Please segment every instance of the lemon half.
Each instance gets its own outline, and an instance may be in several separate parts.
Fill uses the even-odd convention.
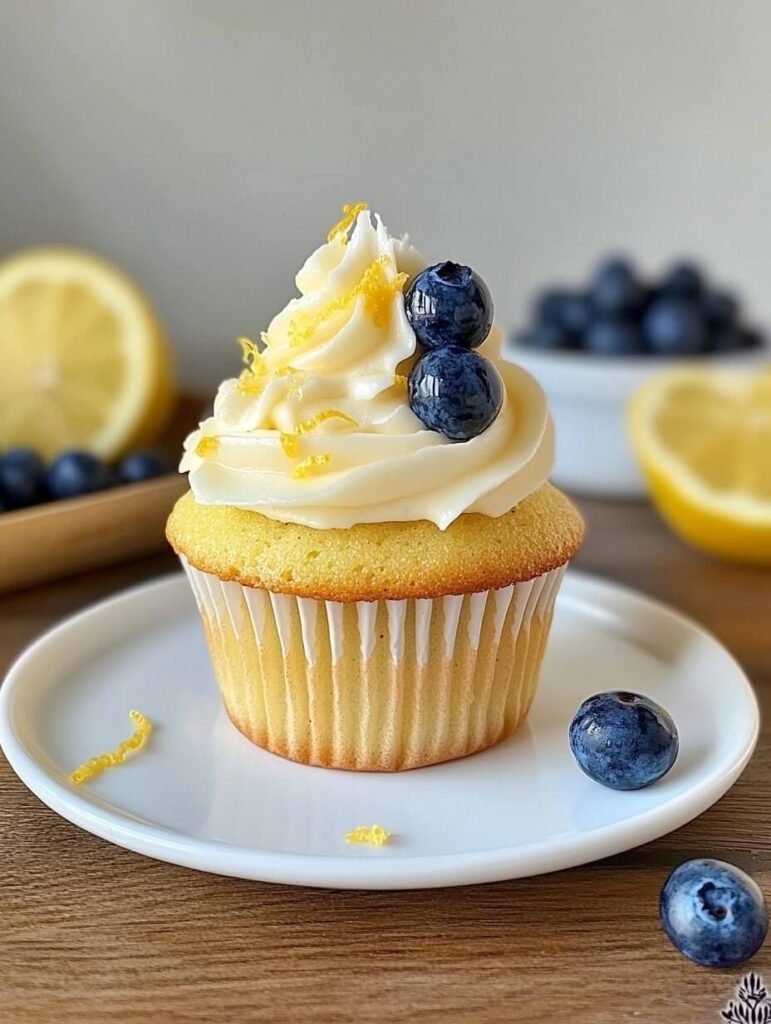
[[[0,264],[0,449],[18,445],[31,447],[47,458],[67,448],[84,448],[108,460],[131,447],[154,439],[171,412],[174,394],[170,356],[164,333],[144,296],[124,274],[100,259],[83,251],[52,248],[21,252]]]
[[[760,565],[771,565],[771,365],[760,370],[748,371],[705,369],[681,369],[653,378],[633,397],[629,414],[630,438],[648,481],[655,504],[674,530],[695,546],[719,556]]]

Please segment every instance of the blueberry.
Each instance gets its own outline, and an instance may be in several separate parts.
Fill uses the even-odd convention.
[[[669,714],[651,699],[637,694],[624,692],[606,692],[595,695],[583,702],[574,716],[569,729],[569,738],[571,749],[580,767],[593,780],[613,789],[628,790],[643,788],[660,779],[670,770],[677,756],[679,744],[677,730]]]
[[[446,261],[425,269],[413,279],[405,295],[405,308],[407,317],[419,342],[429,350],[449,345],[471,348],[479,346],[489,334],[493,320],[493,301],[486,284],[471,268]]]
[[[17,509],[30,506],[44,500],[45,494],[44,480],[45,468],[41,458],[31,449],[18,448],[8,450],[0,456],[0,499],[7,510]]]
[[[503,400],[503,384],[495,367],[487,360],[472,350],[455,347],[444,347],[427,353],[415,364],[409,376],[409,400],[412,410],[428,429],[436,431],[453,441],[467,441],[485,431],[499,414]]]
[[[630,320],[619,317],[601,317],[593,322],[583,336],[583,347],[588,351],[598,355],[619,356],[635,355],[641,353],[644,348],[642,336],[638,326]]]
[[[736,326],[739,307],[738,301],[735,296],[728,292],[722,291],[714,291],[704,294],[702,301],[702,306],[705,318],[710,328],[714,330],[729,330]]]
[[[516,343],[525,347],[544,350],[556,350],[567,349],[576,347],[574,336],[555,324],[547,322],[543,322],[535,325],[530,329],[520,333],[516,338]]]
[[[587,295],[577,294],[567,294],[562,304],[560,325],[567,331],[573,334],[580,335],[588,328],[592,320],[594,313],[591,302]]]
[[[695,859],[682,863],[671,873],[662,890],[660,900],[660,914],[664,931],[679,951],[700,965],[711,967],[734,967],[751,958],[764,942],[767,931],[767,912],[762,892],[752,878],[731,864],[713,859]]]
[[[52,463],[47,472],[47,484],[50,495],[57,499],[65,499],[98,491],[111,486],[114,481],[111,473],[101,461],[90,453],[78,451],[70,451],[62,454]]]
[[[139,482],[171,472],[172,466],[168,458],[155,450],[131,452],[120,462],[117,468],[117,477],[120,482],[129,484]]]
[[[553,324],[561,326],[563,308],[571,293],[562,289],[554,288],[549,289],[537,296],[534,306],[535,322]]]
[[[592,303],[600,313],[615,315],[631,312],[638,308],[644,297],[644,291],[637,279],[629,261],[617,258],[604,262],[594,276],[591,294]]]
[[[765,337],[762,332],[754,329],[745,328],[740,331],[741,341],[741,348],[748,350],[755,349],[763,347],[766,343]]]
[[[723,353],[740,351],[744,346],[744,341],[743,334],[740,330],[730,327],[717,330],[712,336],[710,350],[717,353]]]
[[[708,344],[708,334],[703,316],[697,304],[683,298],[663,296],[655,300],[646,312],[643,323],[643,332],[649,350],[659,355],[682,356],[696,354],[706,351]]]
[[[700,297],[704,289],[704,283],[702,274],[699,268],[693,263],[684,261],[673,266],[663,277],[660,286],[662,292],[668,295],[689,299],[695,299]]]

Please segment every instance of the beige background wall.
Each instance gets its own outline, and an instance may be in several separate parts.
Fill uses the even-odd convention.
[[[172,329],[186,382],[208,386],[236,361],[235,335],[258,331],[291,293],[293,272],[333,221],[342,202],[367,198],[395,232],[407,229],[426,256],[470,262],[490,280],[504,325],[521,320],[529,291],[540,279],[581,274],[607,246],[631,248],[651,267],[680,252],[700,252],[728,281],[741,283],[764,321],[771,322],[771,4],[763,0],[143,0],[0,0],[0,254],[31,244],[54,242],[89,246],[120,262],[142,281]]]

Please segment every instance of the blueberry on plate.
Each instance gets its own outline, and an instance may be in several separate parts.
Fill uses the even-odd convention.
[[[558,325],[550,322],[539,322],[516,336],[516,344],[529,348],[547,351],[565,350],[576,347],[576,341],[575,336],[569,333]]]
[[[59,499],[70,498],[99,491],[111,487],[114,481],[111,473],[101,460],[89,453],[80,451],[71,451],[61,454],[50,466],[47,473],[47,488],[52,498]]]
[[[643,331],[647,348],[652,352],[660,355],[677,356],[687,356],[707,351],[709,338],[704,318],[699,306],[694,302],[678,297],[663,296],[655,300],[648,309],[643,320]]]
[[[704,283],[701,270],[693,263],[684,261],[675,265],[663,276],[660,287],[661,291],[668,295],[688,299],[697,299],[701,296],[704,289]]]
[[[627,356],[640,354],[644,349],[643,338],[638,326],[631,320],[619,317],[604,316],[594,321],[583,335],[583,346],[586,351],[599,355],[614,356]]]
[[[644,297],[644,290],[637,279],[630,263],[626,259],[614,258],[601,265],[594,277],[591,292],[591,299],[594,306],[600,313],[615,315],[633,312],[639,307]]]
[[[611,691],[597,694],[584,701],[575,714],[569,728],[570,747],[581,769],[593,780],[612,789],[633,790],[645,787],[659,780],[668,772],[676,760],[679,744],[677,729],[669,713],[651,699],[634,693]]]
[[[120,482],[128,484],[139,482],[172,472],[172,466],[169,459],[158,451],[148,450],[130,453],[122,459],[117,468],[117,477]]]
[[[45,468],[42,460],[36,452],[26,448],[7,449],[0,457],[0,500],[6,510],[21,509],[35,504],[45,499]]]
[[[436,431],[453,441],[467,441],[484,432],[497,417],[503,403],[503,384],[496,368],[486,359],[470,349],[454,347],[443,347],[426,353],[413,367],[408,380],[409,402],[412,410],[428,429]]]
[[[712,859],[695,859],[682,863],[671,873],[662,890],[660,898],[660,914],[664,931],[678,950],[690,959],[703,966],[723,968],[736,966],[751,958],[763,944],[767,931],[767,912],[762,892],[752,878],[732,864]]]
[[[493,321],[493,300],[485,283],[470,267],[446,261],[425,269],[412,280],[405,295],[405,312],[418,340],[426,348],[433,349],[447,345],[458,346],[471,349],[480,345],[489,334]]]

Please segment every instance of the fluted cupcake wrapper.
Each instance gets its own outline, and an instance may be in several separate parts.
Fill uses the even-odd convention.
[[[564,566],[524,583],[469,595],[353,603],[330,602],[273,593],[229,582],[193,568],[183,559],[204,625],[215,671],[229,717],[240,731],[257,745],[299,762],[343,769],[397,771],[456,758],[487,748],[510,735],[524,720],[534,697],[540,667]]]

